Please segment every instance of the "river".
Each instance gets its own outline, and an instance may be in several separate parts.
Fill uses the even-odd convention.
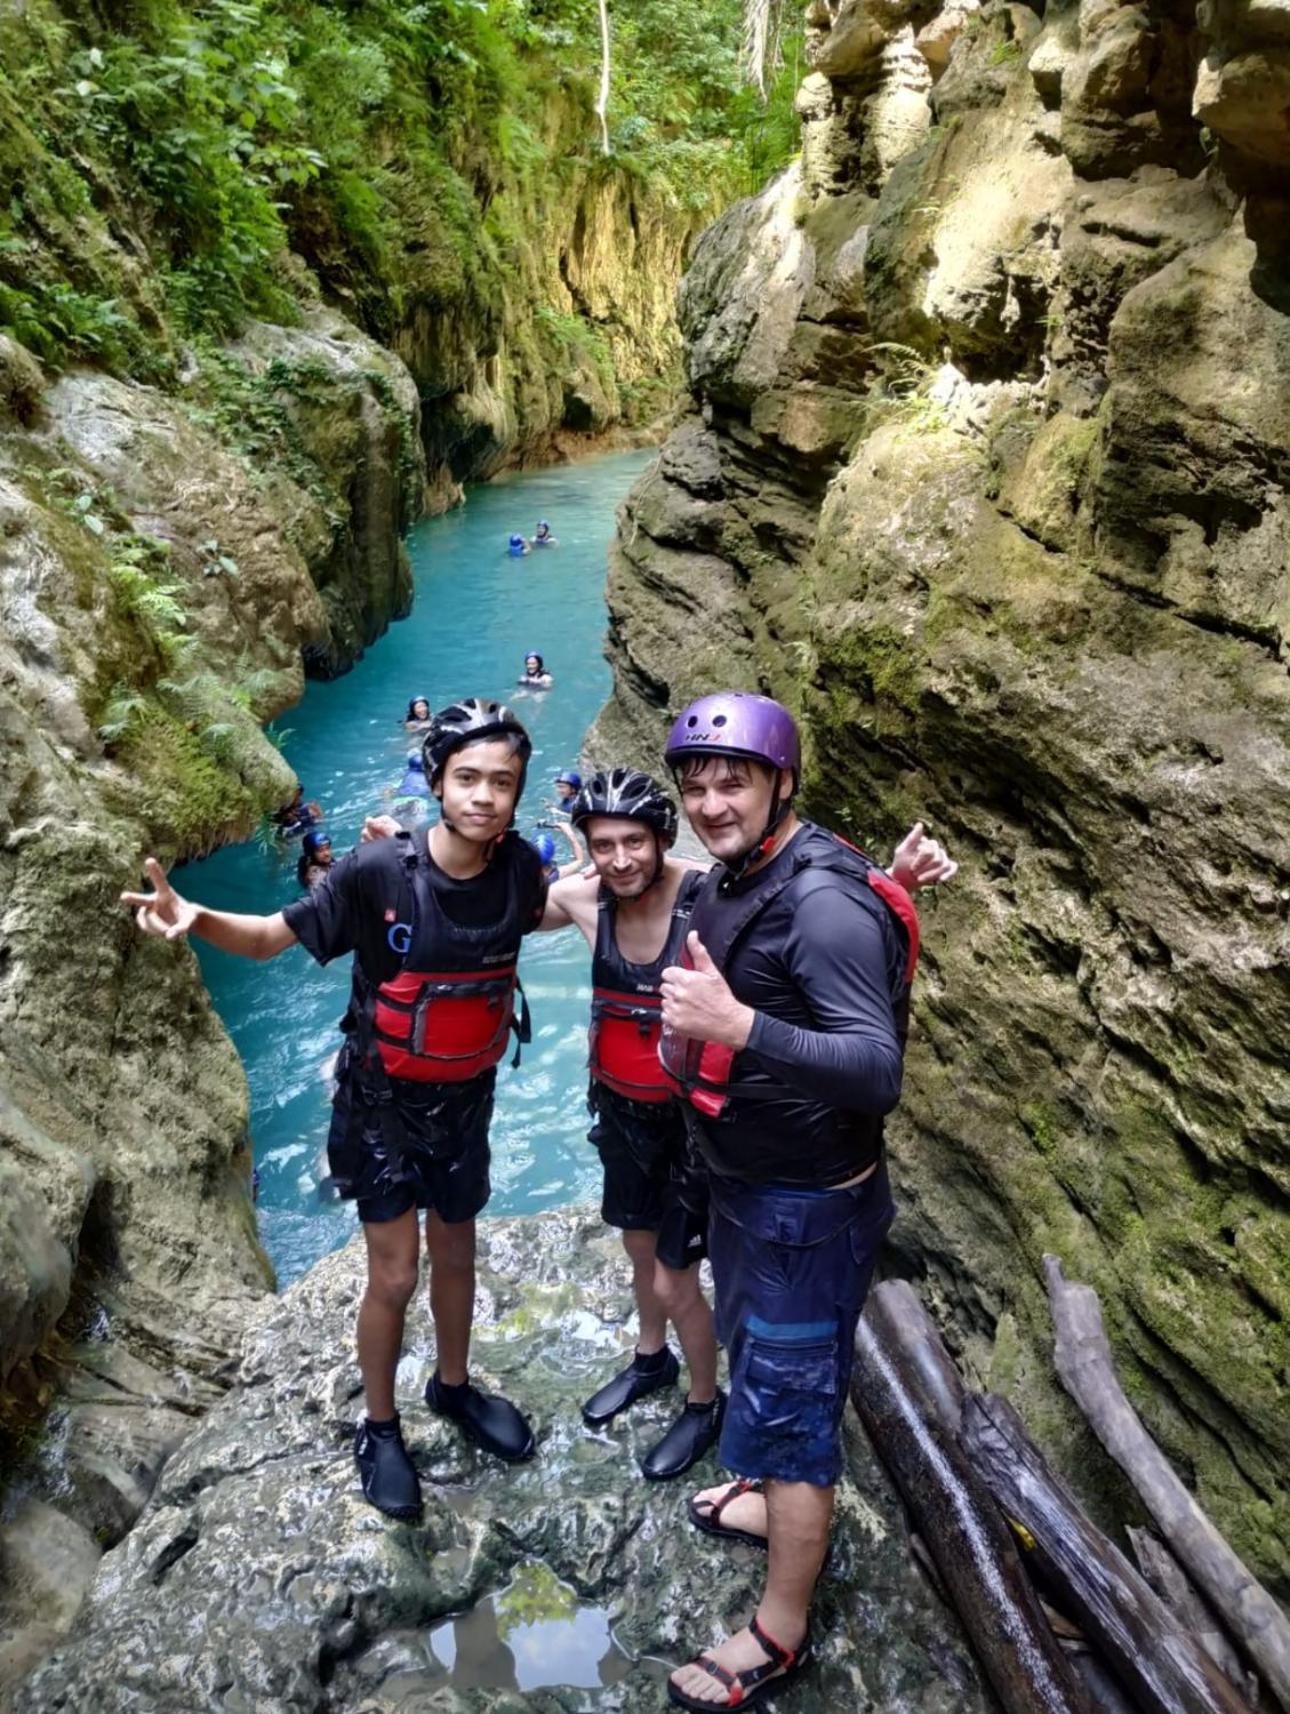
[[[415,526],[408,538],[416,591],[411,617],[391,627],[349,674],[332,682],[310,684],[301,702],[278,721],[284,750],[310,797],[322,803],[337,855],[354,843],[365,815],[386,805],[413,743],[401,724],[410,697],[425,693],[433,708],[469,694],[510,699],[527,650],[540,651],[556,682],[548,693],[515,702],[534,739],[534,757],[517,824],[531,834],[559,769],[576,765],[583,734],[611,689],[604,655],[606,547],[613,534],[615,508],[653,454],[637,452],[512,477],[471,490],[466,507]],[[260,1181],[258,1209],[261,1238],[284,1286],[357,1229],[352,1206],[319,1198],[319,1161],[330,1113],[324,1073],[337,1046],[349,981],[348,958],[323,969],[297,947],[264,965],[196,947],[211,996],[247,1068],[252,1137]],[[534,1039],[518,1069],[501,1068],[493,1133],[492,1213],[532,1212],[596,1194],[599,1162],[586,1142],[585,1047],[590,988],[589,958],[581,936],[568,932],[528,938],[520,969],[533,1014]],[[247,912],[271,912],[296,895],[296,848],[261,839],[230,846],[178,873],[175,884],[209,906]],[[540,517],[549,519],[560,545],[516,559],[505,551],[512,530],[531,536]]]

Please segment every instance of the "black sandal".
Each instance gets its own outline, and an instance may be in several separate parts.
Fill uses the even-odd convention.
[[[690,1664],[702,1668],[726,1688],[729,1694],[725,1703],[700,1700],[681,1690],[669,1679],[668,1691],[671,1702],[683,1708],[705,1714],[730,1708],[747,1708],[786,1685],[808,1661],[810,1654],[809,1630],[796,1651],[786,1649],[767,1634],[754,1616],[747,1627],[768,1658],[765,1664],[736,1673],[724,1668],[706,1654],[699,1654]]]
[[[739,1478],[732,1482],[724,1495],[710,1505],[710,1510],[700,1511],[695,1499],[691,1498],[688,1503],[689,1518],[695,1528],[706,1534],[744,1543],[764,1551],[768,1548],[768,1536],[720,1524],[721,1514],[730,1502],[744,1493],[764,1493],[764,1483],[758,1479]]]

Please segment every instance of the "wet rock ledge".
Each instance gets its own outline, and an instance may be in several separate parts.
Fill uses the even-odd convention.
[[[616,1240],[587,1212],[572,1211],[482,1224],[474,1374],[522,1402],[536,1423],[540,1451],[532,1464],[510,1470],[473,1450],[420,1403],[434,1351],[423,1295],[413,1313],[397,1390],[407,1438],[425,1483],[427,1509],[419,1527],[386,1523],[358,1498],[349,1444],[360,1403],[351,1332],[364,1276],[360,1242],[334,1254],[258,1314],[243,1343],[238,1384],[171,1457],[135,1530],[103,1560],[71,1641],[41,1666],[15,1700],[19,1714],[75,1710],[232,1714],[467,1714],[598,1714],[664,1706],[663,1666],[743,1622],[765,1562],[754,1550],[713,1543],[687,1527],[684,1500],[694,1484],[646,1485],[633,1462],[677,1405],[679,1394],[648,1402],[623,1425],[593,1436],[582,1425],[577,1405],[630,1347],[628,1275]],[[853,1422],[852,1469],[818,1611],[821,1651],[813,1674],[784,1704],[803,1709],[862,1708],[881,1714],[974,1714],[992,1705],[955,1623],[913,1568],[897,1503]],[[583,1620],[609,1626],[614,1642],[588,1673],[576,1671]],[[430,1636],[439,1620],[474,1609],[472,1617]]]

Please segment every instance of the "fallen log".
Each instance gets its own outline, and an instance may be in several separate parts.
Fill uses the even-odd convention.
[[[1090,1700],[1049,1630],[1009,1532],[951,1435],[926,1415],[916,1390],[907,1383],[869,1325],[863,1319],[857,1335],[851,1399],[880,1458],[889,1470],[934,1559],[988,1677],[1007,1714],[1091,1714]]]
[[[904,1280],[884,1281],[870,1291],[864,1312],[884,1346],[897,1355],[902,1369],[920,1388],[930,1411],[949,1433],[957,1435],[966,1391],[963,1379],[942,1340],[941,1333],[913,1287]]]
[[[1257,1688],[1212,1609],[1194,1587],[1169,1549],[1147,1529],[1128,1527],[1126,1533],[1142,1574],[1158,1596],[1197,1640],[1228,1679],[1253,1706],[1257,1701]]]
[[[1096,1292],[1091,1287],[1066,1280],[1057,1257],[1047,1256],[1045,1266],[1056,1333],[1056,1367],[1065,1387],[1083,1412],[1101,1442],[1130,1479],[1169,1546],[1216,1609],[1281,1706],[1290,1714],[1290,1622],[1209,1520],[1147,1432],[1118,1382]]]
[[[1141,1714],[1102,1659],[1085,1646],[1068,1654],[1099,1714]]]
[[[1119,1549],[1087,1518],[1074,1496],[1049,1468],[1011,1405],[1001,1397],[973,1396],[965,1403],[962,1438],[964,1449],[1026,1548],[1023,1559],[1049,1596],[1074,1618],[1089,1641],[1104,1657],[1144,1714],[1251,1714],[1249,1707],[1201,1646],[1168,1609]]]

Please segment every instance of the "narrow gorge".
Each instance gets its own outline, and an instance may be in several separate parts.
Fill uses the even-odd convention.
[[[593,1692],[459,1689],[426,1654],[425,1625],[517,1589],[610,1612],[633,1659],[680,1648],[679,1618],[710,1599],[737,1613],[756,1570],[737,1558],[716,1575],[664,1504],[574,1431],[576,1395],[628,1312],[603,1234],[574,1211],[493,1225],[481,1290],[484,1366],[534,1393],[547,1465],[496,1480],[439,1425],[419,1426],[418,1458],[450,1496],[419,1534],[391,1534],[352,1494],[354,1249],[338,1252],[279,1299],[255,1229],[245,1077],[191,955],[139,937],[116,901],[148,850],[171,862],[253,836],[297,784],[269,726],[313,679],[343,675],[413,600],[404,531],[494,475],[656,438],[661,451],[622,509],[609,563],[611,697],[587,738],[587,759],[655,767],[668,718],[714,685],[766,690],[802,717],[809,813],[878,853],[920,816],[960,859],[959,877],[929,901],[902,1105],[888,1130],[899,1217],[887,1270],[915,1282],[971,1378],[1013,1399],[1042,1447],[1108,1529],[1142,1512],[1055,1380],[1043,1256],[1098,1288],[1125,1384],[1157,1441],[1257,1576],[1290,1596],[1290,766],[1290,11],[1285,0],[809,0],[794,120],[779,93],[736,90],[740,5],[701,17],[668,0],[614,7],[616,131],[601,150],[595,5],[578,0],[429,0],[425,6],[31,0],[0,15],[0,1462],[0,1707],[452,1714],[612,1714],[662,1702],[662,1684],[609,1676]],[[820,1706],[938,1714],[994,1707],[969,1648],[906,1552],[900,1510],[853,1422],[853,1469],[814,1688]],[[431,1351],[423,1305],[409,1363]]]

